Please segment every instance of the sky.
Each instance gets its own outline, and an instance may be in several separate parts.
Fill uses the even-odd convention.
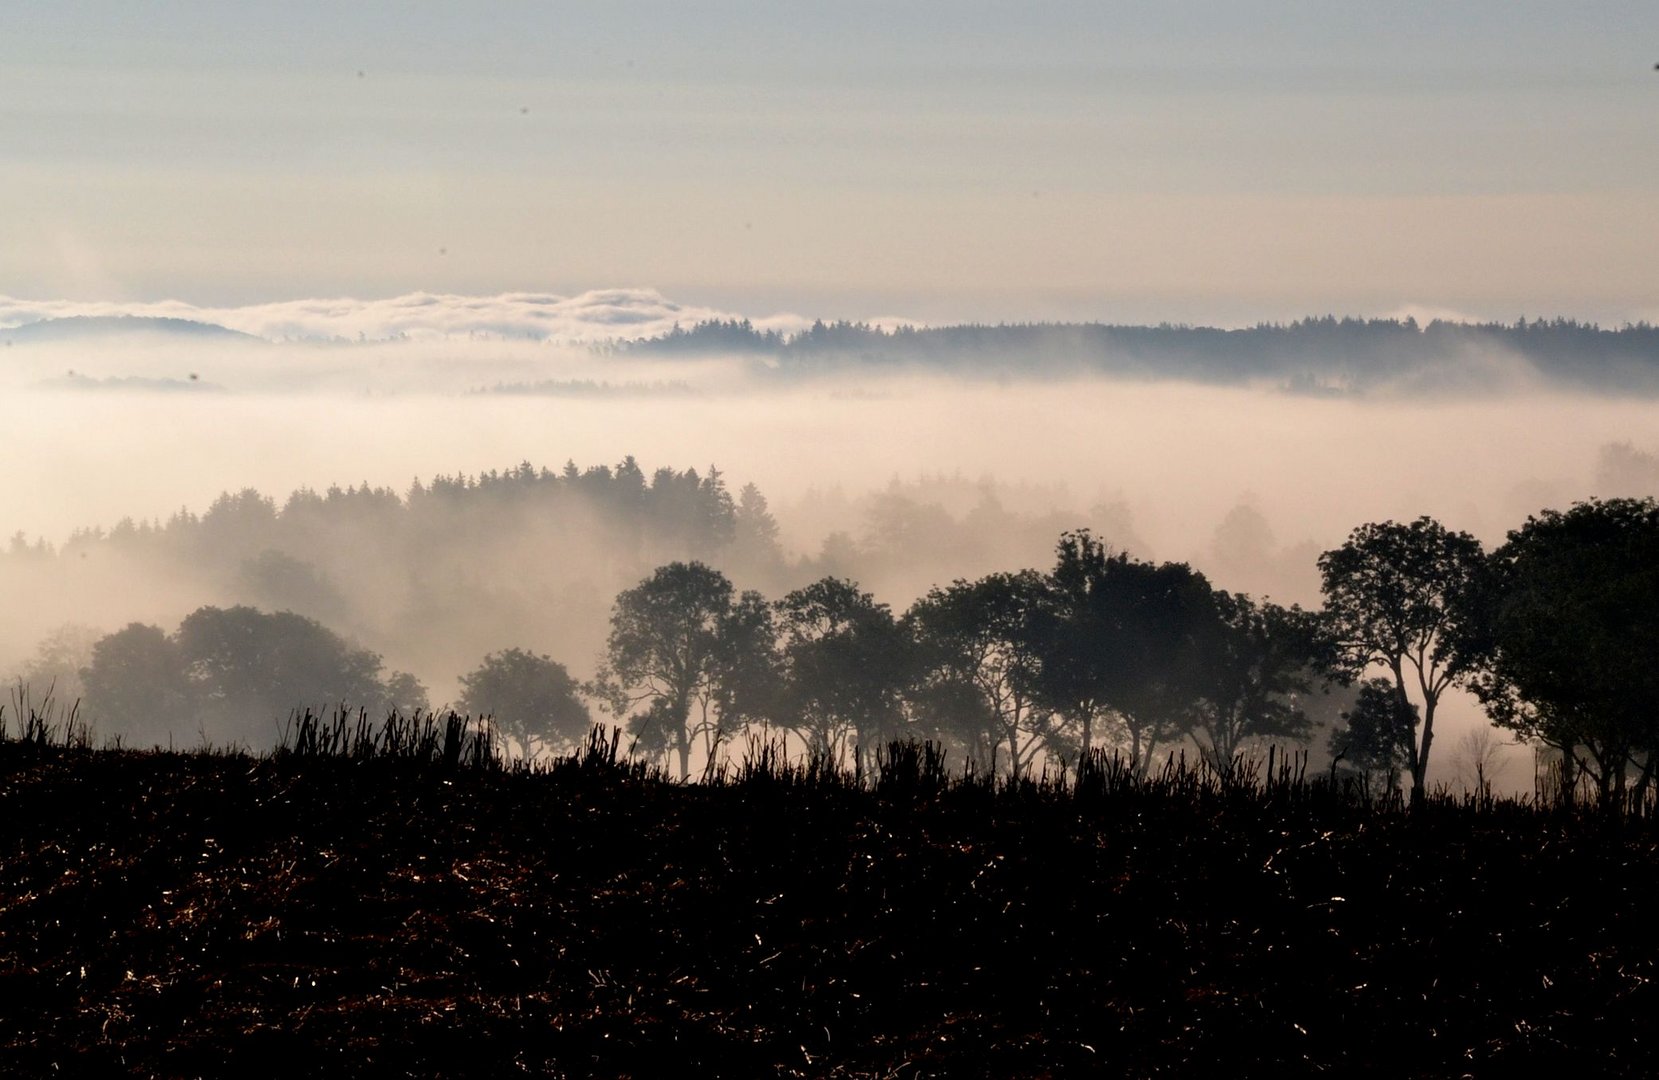
[[[1564,314],[1610,322],[1659,317],[1659,70],[1659,25],[1650,2],[1173,0],[1161,3],[840,2],[382,3],[9,0],[0,10],[0,297],[234,306],[323,298],[648,289],[691,307],[763,315],[963,321],[1054,319],[1241,324],[1320,313],[1445,313],[1491,318]]]

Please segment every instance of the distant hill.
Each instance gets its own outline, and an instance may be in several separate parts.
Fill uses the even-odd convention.
[[[1357,392],[1384,385],[1432,388],[1487,385],[1520,371],[1563,385],[1622,391],[1659,392],[1659,327],[1642,323],[1611,329],[1566,319],[1479,324],[1323,317],[1236,329],[1183,325],[1033,324],[882,328],[858,322],[818,323],[793,335],[758,329],[746,321],[709,321],[624,345],[625,351],[650,356],[735,356],[772,358],[776,375],[787,377],[865,369],[907,368],[1001,375],[1100,373],[1118,376],[1183,379],[1215,383],[1270,382],[1299,393]]]
[[[228,343],[264,343],[264,339],[216,324],[176,318],[132,316],[75,316],[56,319],[48,319],[0,330],[0,341],[8,345],[22,345],[122,338],[159,339],[165,338]]]

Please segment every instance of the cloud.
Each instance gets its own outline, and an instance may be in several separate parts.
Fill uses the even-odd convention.
[[[1381,315],[1385,318],[1400,320],[1415,319],[1419,325],[1425,326],[1436,321],[1450,323],[1473,324],[1481,324],[1492,321],[1469,313],[1445,307],[1409,302]]]
[[[273,340],[345,339],[387,340],[400,338],[431,339],[489,337],[573,343],[652,337],[666,332],[677,324],[687,327],[708,319],[729,319],[743,316],[714,308],[678,303],[649,288],[591,290],[574,296],[526,292],[479,296],[419,292],[386,299],[305,299],[235,307],[203,307],[180,301],[132,302],[20,299],[0,296],[0,330],[39,320],[80,316],[129,316],[177,318],[216,324]],[[788,313],[753,320],[763,329],[797,330],[810,321]]]

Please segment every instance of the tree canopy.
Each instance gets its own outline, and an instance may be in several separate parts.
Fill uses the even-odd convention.
[[[1086,530],[1064,534],[1058,544],[1056,566],[1049,576],[1050,599],[1037,613],[1034,630],[1038,659],[1033,685],[1039,701],[1071,727],[1079,754],[1089,754],[1102,723],[1120,741],[1137,768],[1146,768],[1159,747],[1183,736],[1200,689],[1200,663],[1194,631],[1213,610],[1209,582],[1186,564],[1141,562],[1122,552],[1113,554]]]
[[[462,690],[458,705],[478,717],[491,716],[499,729],[534,754],[543,748],[570,749],[585,737],[591,725],[591,715],[580,695],[580,688],[562,663],[519,648],[511,648],[488,654],[476,669],[459,677]]]
[[[93,646],[90,664],[81,672],[86,692],[85,711],[92,721],[137,745],[166,742],[176,725],[195,725],[195,696],[178,643],[157,627],[133,622],[123,629],[100,638]]]
[[[552,657],[516,648],[494,651],[461,679],[461,707],[491,715],[528,752],[571,746],[590,724],[584,696],[597,698],[630,732],[635,750],[664,759],[688,779],[694,756],[717,765],[724,746],[751,726],[770,726],[831,761],[901,734],[939,739],[980,767],[1021,775],[1037,764],[1067,768],[1099,746],[1125,754],[1135,769],[1148,770],[1157,754],[1187,746],[1224,773],[1253,744],[1311,737],[1314,682],[1360,684],[1329,749],[1363,776],[1410,771],[1415,800],[1426,786],[1438,704],[1458,684],[1473,688],[1497,723],[1561,752],[1566,783],[1588,776],[1604,799],[1651,793],[1659,760],[1659,680],[1648,655],[1659,636],[1659,502],[1616,498],[1534,515],[1489,557],[1476,540],[1430,519],[1364,524],[1317,560],[1326,603],[1314,613],[1218,589],[1187,563],[1139,561],[1081,529],[1061,534],[1050,571],[996,572],[929,590],[901,616],[845,575],[825,574],[771,602],[702,561],[667,562],[616,595],[598,676],[584,688]],[[201,732],[216,740],[268,745],[289,713],[301,707],[420,710],[428,701],[421,682],[304,614],[238,605],[196,609],[171,633],[138,622],[103,637],[81,628],[49,636],[28,671],[57,677],[71,669],[86,689],[84,715],[106,733],[145,743]],[[669,515],[732,512],[726,523],[757,545],[771,544],[776,525],[752,488],[734,509],[717,473],[646,476],[630,460],[598,484],[609,499],[678,491],[691,503]],[[232,536],[271,525],[269,502],[247,491],[215,503],[213,528]],[[254,561],[275,579],[307,574],[284,556]],[[1319,725],[1332,728],[1339,698],[1327,695]],[[304,498],[275,515],[303,517],[317,508]],[[403,513],[396,498],[363,503],[377,513]],[[590,476],[572,468],[559,484],[585,485]],[[802,559],[792,570],[802,578],[822,564]],[[511,484],[544,482],[531,471]]]
[[[811,752],[836,763],[843,758],[850,735],[866,746],[905,735],[905,701],[915,672],[908,638],[887,607],[845,579],[826,578],[788,594],[776,603],[780,678],[776,721],[801,736]]]
[[[1348,678],[1357,678],[1373,665],[1388,669],[1403,710],[1411,704],[1410,691],[1415,690],[1421,703],[1421,724],[1410,759],[1414,802],[1424,795],[1438,703],[1448,688],[1469,676],[1480,659],[1467,644],[1483,562],[1482,545],[1467,533],[1453,532],[1426,516],[1405,524],[1390,522],[1366,524],[1355,529],[1343,545],[1320,556],[1325,625],[1336,669]]]
[[[1037,571],[993,574],[972,582],[960,580],[945,588],[935,588],[913,605],[905,618],[915,639],[925,679],[917,689],[936,726],[961,740],[976,760],[994,763],[1002,746],[1011,772],[1019,776],[1052,732],[1050,711],[1038,701],[1037,681],[1041,657],[1035,631],[1051,597],[1048,583]]]
[[[91,662],[83,673],[88,718],[136,742],[159,742],[183,734],[211,733],[220,740],[268,746],[279,732],[283,720],[296,709],[362,708],[376,713],[394,704],[424,703],[424,689],[409,675],[396,673],[389,683],[381,680],[382,661],[376,653],[353,646],[316,621],[290,612],[265,613],[242,605],[225,609],[208,606],[189,614],[171,636],[157,627],[136,623],[100,639],[93,647]]]
[[[1605,800],[1625,793],[1627,772],[1634,772],[1638,794],[1652,783],[1659,738],[1659,666],[1654,663],[1654,644],[1659,641],[1659,504],[1651,500],[1615,499],[1581,503],[1566,511],[1545,511],[1532,517],[1493,553],[1485,598],[1484,644],[1489,653],[1474,686],[1496,723],[1561,750],[1569,787],[1576,767],[1586,768]]]
[[[720,706],[724,674],[733,669],[735,637],[753,620],[734,620],[733,586],[723,573],[700,562],[675,562],[657,568],[648,578],[617,596],[613,609],[604,666],[595,682],[596,692],[606,700],[614,715],[628,718],[629,730],[641,747],[666,750],[676,758],[681,779],[689,778],[691,749],[698,741],[710,756],[729,732],[722,724]]]
[[[224,609],[208,606],[187,615],[174,636],[201,713],[215,720],[221,730],[251,742],[263,741],[262,736],[295,708],[345,706],[379,712],[385,705],[385,692],[379,676],[383,664],[378,654],[353,647],[315,620],[289,612],[266,613],[243,605]]]
[[[1311,687],[1310,654],[1314,631],[1313,620],[1299,610],[1219,590],[1212,594],[1213,614],[1205,613],[1195,630],[1198,686],[1190,731],[1201,752],[1218,771],[1229,772],[1244,745],[1254,739],[1304,740],[1312,724],[1296,702]]]
[[[1330,731],[1329,746],[1334,768],[1341,767],[1358,776],[1366,788],[1375,788],[1380,777],[1385,786],[1394,785],[1399,774],[1409,768],[1415,746],[1418,712],[1415,705],[1402,702],[1393,683],[1378,677],[1361,682],[1354,706],[1342,714],[1343,726]]]

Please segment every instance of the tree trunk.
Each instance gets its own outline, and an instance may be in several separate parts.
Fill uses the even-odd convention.
[[[1636,784],[1632,793],[1632,803],[1638,805],[1643,802],[1650,787],[1653,779],[1655,763],[1655,754],[1650,750],[1646,755]]]
[[[1421,721],[1422,731],[1414,738],[1411,746],[1408,765],[1412,778],[1411,805],[1414,809],[1422,805],[1426,796],[1425,784],[1428,749],[1432,739],[1433,702],[1426,699]],[[1409,714],[1412,706],[1406,688],[1401,661],[1397,657],[1390,665],[1402,715]]]
[[[1559,768],[1560,797],[1564,805],[1570,806],[1573,800],[1578,780],[1576,772],[1576,757],[1573,747],[1570,743],[1561,747],[1561,760]]]
[[[1242,725],[1230,722],[1231,718],[1225,718],[1218,715],[1214,729],[1210,734],[1210,754],[1213,765],[1219,775],[1230,777],[1234,774],[1234,767],[1242,740]]]
[[[1413,787],[1412,802],[1414,806],[1420,806],[1426,796],[1426,774],[1430,751],[1434,737],[1433,722],[1436,702],[1431,698],[1425,702],[1421,740],[1413,771]]]
[[[687,727],[691,702],[683,694],[675,703],[675,744],[679,761],[679,778],[683,783],[689,779],[690,734]]]

